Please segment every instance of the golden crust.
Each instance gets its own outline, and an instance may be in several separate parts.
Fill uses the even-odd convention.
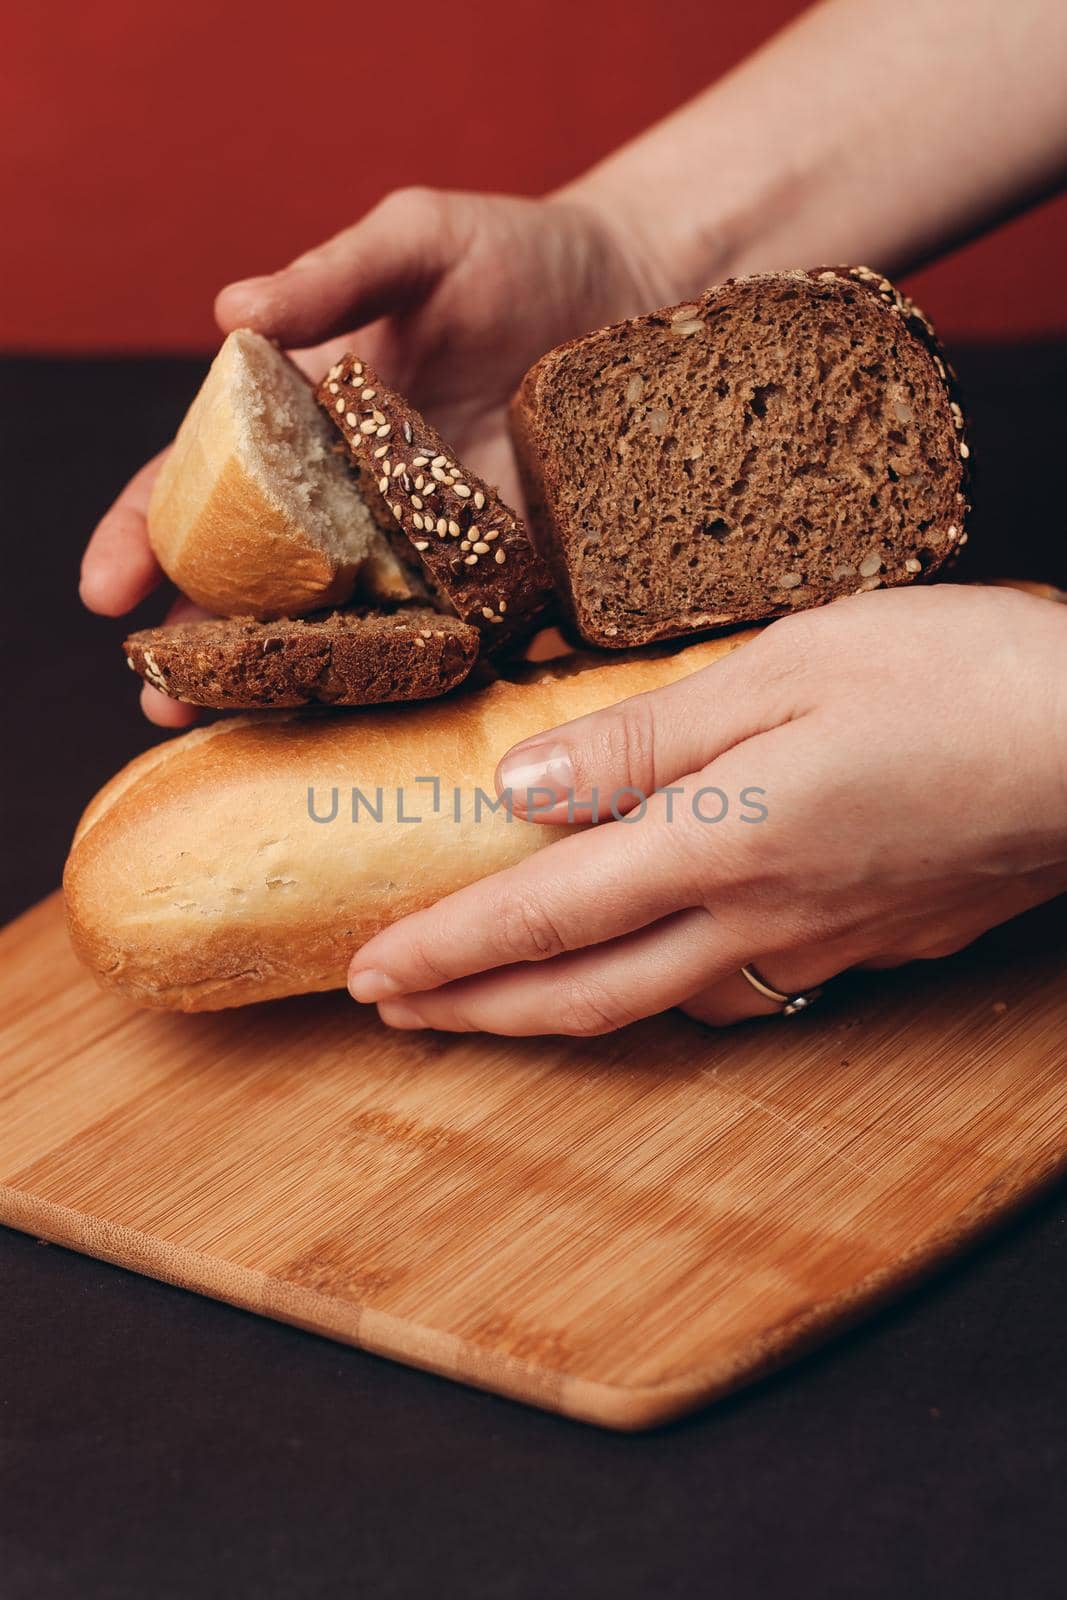
[[[354,569],[336,568],[303,531],[291,525],[282,509],[270,503],[235,453],[212,478],[209,493],[203,496],[195,467],[187,457],[165,481],[161,479],[152,500],[149,525],[152,545],[165,571],[186,595],[215,614],[248,614],[264,620],[343,603],[353,593]],[[190,502],[198,503],[190,516]]]

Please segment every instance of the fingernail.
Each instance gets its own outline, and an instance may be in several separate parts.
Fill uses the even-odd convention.
[[[401,985],[388,975],[375,969],[364,969],[353,974],[349,980],[349,992],[354,999],[362,1003],[375,1003],[401,993]]]
[[[566,800],[574,791],[574,772],[569,750],[564,745],[519,745],[501,760],[497,775],[498,790],[511,790],[513,808],[525,811],[551,809],[552,797],[557,802]]]
[[[380,1002],[379,1009],[380,1018],[387,1026],[412,1030],[425,1028],[427,1025],[417,1010],[405,1001],[399,1000],[389,1000]]]

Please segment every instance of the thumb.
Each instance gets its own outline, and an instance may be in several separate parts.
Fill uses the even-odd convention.
[[[511,789],[511,809],[529,820],[553,823],[600,820],[632,808],[657,790],[701,769],[739,743],[791,720],[799,711],[791,668],[769,629],[759,638],[713,663],[670,684],[637,695],[527,739],[512,747],[497,766],[497,792]]]
[[[426,189],[404,189],[389,195],[359,222],[326,241],[276,273],[235,282],[222,289],[215,302],[215,317],[223,332],[246,326],[286,346],[315,344],[389,314],[397,313],[422,300],[467,246],[459,197]]]

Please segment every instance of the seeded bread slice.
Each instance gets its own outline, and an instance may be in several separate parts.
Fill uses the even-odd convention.
[[[407,559],[420,563],[438,603],[479,629],[488,650],[527,634],[553,597],[552,580],[523,523],[491,486],[461,465],[427,421],[355,355],[346,355],[327,375],[318,392],[319,400],[344,438],[359,474],[361,492],[382,526],[392,528]]]
[[[863,266],[788,272],[731,280],[690,304],[668,308],[563,344],[529,369],[509,414],[534,532],[580,635],[590,643],[617,649],[726,624],[764,619],[866,589],[906,583],[935,574],[966,540],[968,446],[953,374],[926,318],[882,276]]]
[[[468,676],[478,654],[479,632],[461,621],[423,607],[408,607],[389,613],[352,609],[306,618],[261,622],[247,618],[195,622],[140,631],[125,639],[128,666],[152,685],[175,699],[215,709],[257,709],[315,704],[354,706],[433,698],[455,687]]]

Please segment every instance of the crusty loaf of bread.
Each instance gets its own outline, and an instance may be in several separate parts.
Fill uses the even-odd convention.
[[[148,515],[149,540],[166,574],[190,597],[216,615],[278,618],[343,603],[355,592],[370,600],[403,600],[424,596],[377,526],[314,399],[313,389],[296,366],[264,338],[246,330],[228,335],[181,426],[154,488]]]
[[[462,464],[425,418],[357,356],[347,355],[329,371],[318,392],[320,402],[348,445],[366,501],[375,510],[381,526],[389,530],[402,556],[424,573],[439,605],[481,630],[486,648],[492,651],[529,633],[553,597],[551,577],[520,517],[501,498],[495,488]]]
[[[359,706],[436,698],[467,679],[479,652],[479,632],[458,619],[425,607],[412,605],[385,612],[357,608],[266,622],[240,618],[200,621],[141,630],[127,637],[124,647],[128,665],[148,683],[173,698],[204,707],[241,710],[294,707],[311,704]]]
[[[64,888],[74,949],[101,981],[142,1005],[200,1011],[343,986],[351,954],[374,933],[405,914],[525,857],[561,833],[493,810],[495,763],[515,741],[707,666],[752,635],[737,634],[667,655],[636,657],[576,672],[551,669],[533,682],[502,681],[434,705],[343,713],[283,712],[228,719],[152,748],[130,764],[99,792],[82,817],[65,867]]]
[[[964,542],[969,448],[953,374],[926,318],[881,275],[861,266],[785,272],[732,280],[699,298],[574,340],[545,355],[527,374],[511,408],[511,422],[534,533],[583,638],[602,647],[632,646],[719,625],[766,618],[877,586],[907,583],[936,573]]]

